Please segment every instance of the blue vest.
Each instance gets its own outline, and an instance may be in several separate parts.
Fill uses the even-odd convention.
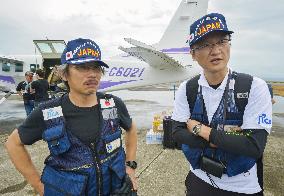
[[[121,131],[116,107],[113,98],[109,95],[104,95],[97,93],[100,112],[100,137],[89,146],[85,144],[72,134],[66,127],[64,117],[62,113],[61,102],[62,98],[58,98],[41,105],[40,107],[43,113],[46,128],[42,136],[43,140],[47,142],[50,154],[45,161],[46,165],[42,174],[41,180],[44,184],[44,194],[49,196],[74,195],[110,195],[111,192],[121,188],[123,179],[125,175],[125,153],[121,143]]]
[[[224,131],[224,125],[232,125],[241,126],[243,122],[243,113],[239,112],[235,102],[234,90],[235,86],[235,81],[231,74],[229,74],[229,79],[228,79],[225,92],[213,117],[210,124],[208,118],[206,110],[204,106],[204,102],[202,94],[202,88],[200,85],[198,88],[198,92],[196,96],[196,100],[191,114],[191,118],[200,122],[217,130]],[[225,172],[229,177],[234,176],[247,171],[253,167],[256,161],[252,158],[246,156],[242,156],[231,153],[224,150],[208,147],[203,149],[197,148],[192,148],[187,145],[183,144],[182,146],[182,150],[193,169],[200,169],[200,159],[202,154],[208,157],[211,157],[222,162],[226,167]],[[227,104],[226,111],[224,111],[225,103],[225,94],[227,91]],[[248,133],[242,133],[245,134],[250,134]],[[226,118],[223,117],[226,116]]]

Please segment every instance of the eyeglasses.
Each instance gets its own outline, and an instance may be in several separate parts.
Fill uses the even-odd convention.
[[[214,48],[215,44],[217,47],[221,47],[222,48],[226,46],[230,43],[231,39],[227,38],[224,38],[213,44],[209,43],[205,43],[195,48],[191,49],[193,52],[197,50],[210,51]]]

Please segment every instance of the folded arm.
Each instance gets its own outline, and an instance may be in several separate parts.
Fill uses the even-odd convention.
[[[211,143],[217,147],[226,151],[241,155],[248,156],[256,159],[260,157],[263,153],[266,143],[268,134],[265,129],[247,129],[243,130],[239,129],[239,130],[235,132],[230,132],[220,131],[211,128],[205,125],[202,125],[201,130],[198,136],[194,136],[202,138]],[[189,120],[187,124],[188,131],[192,133],[192,128],[200,122],[193,120]]]
[[[173,121],[173,137],[177,143],[186,144],[193,148],[201,148],[203,149],[207,144],[208,146],[208,141],[207,141],[201,137],[196,137],[195,135],[188,131],[186,123],[184,122]]]

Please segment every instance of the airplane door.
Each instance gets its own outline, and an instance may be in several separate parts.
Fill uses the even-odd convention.
[[[45,78],[47,78],[55,65],[60,65],[61,63],[61,55],[66,45],[66,44],[64,40],[33,40],[34,43],[39,52],[41,53],[43,61],[43,63],[42,61],[43,69],[45,72]]]

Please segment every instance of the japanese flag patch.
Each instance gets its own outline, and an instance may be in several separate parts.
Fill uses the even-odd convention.
[[[115,104],[113,98],[109,99],[100,99],[100,104],[102,109],[107,108],[111,108],[115,106]]]
[[[66,60],[68,60],[72,58],[73,58],[73,54],[72,51],[70,51],[66,53]]]

